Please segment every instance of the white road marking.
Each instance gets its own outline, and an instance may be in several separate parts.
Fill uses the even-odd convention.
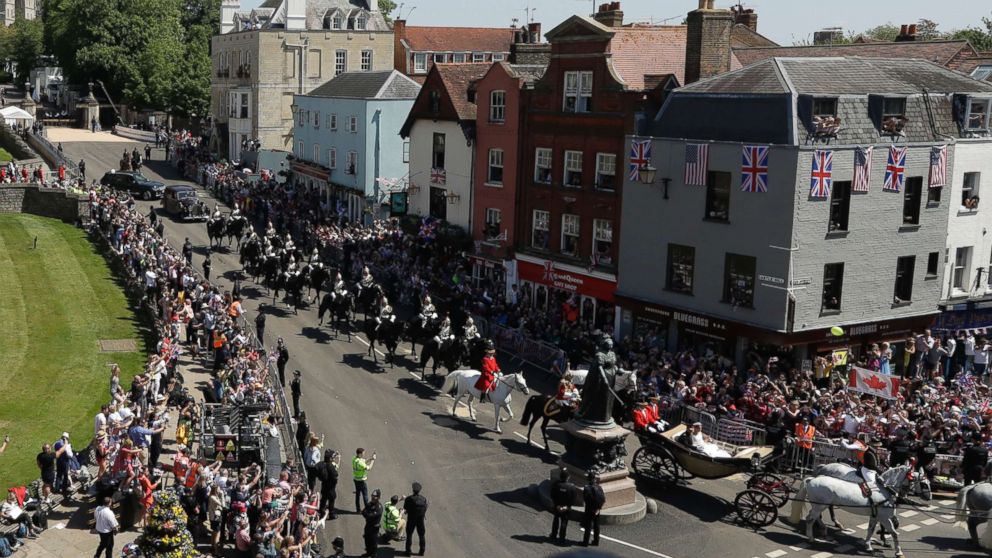
[[[600,535],[600,539],[612,542],[630,548],[661,558],[673,558],[669,556],[643,547],[604,535]],[[584,532],[585,528],[580,528],[580,531]]]
[[[359,335],[355,334],[357,335],[352,336],[363,344],[368,347],[370,345],[369,342],[364,339]],[[373,349],[376,353],[384,358],[385,358],[386,355],[382,352],[377,349]]]
[[[800,551],[805,549],[809,547],[809,543],[804,542],[794,546],[790,546],[789,548],[794,551]]]
[[[865,522],[867,523],[864,523],[857,525],[857,529],[862,530],[867,530],[870,524],[870,523]]]
[[[943,515],[939,516],[945,520],[954,520],[956,516],[952,515],[942,514]]]
[[[938,509],[937,506],[931,505],[924,508],[922,509],[925,511],[932,511]]]
[[[531,440],[530,443],[533,446],[543,450],[544,446],[540,445],[537,441]],[[513,434],[523,440],[527,440],[526,436],[518,432],[514,431]],[[554,455],[561,455],[556,452],[552,451],[550,452]]]
[[[820,552],[809,557],[812,558],[829,558],[833,556],[833,554],[828,552]]]
[[[854,534],[857,532],[853,529],[847,528],[849,529],[844,529],[842,532],[846,534]]]
[[[897,515],[904,518],[909,518],[918,515],[918,511],[908,510],[906,511],[901,512]]]
[[[769,558],[778,558],[787,554],[789,553],[783,550],[776,550],[766,553],[765,552],[765,556]]]
[[[930,518],[919,521],[921,524],[929,526],[929,525],[933,525],[939,522],[939,520],[935,518]]]
[[[957,503],[953,500],[942,500],[938,502],[943,506],[949,506],[954,505]]]
[[[903,526],[899,529],[904,532],[911,532],[920,529],[920,526],[915,524],[911,524],[909,525]]]

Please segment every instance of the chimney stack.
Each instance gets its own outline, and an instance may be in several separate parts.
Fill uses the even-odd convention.
[[[405,39],[406,21],[402,19],[397,19],[392,22],[394,46],[394,68],[402,73],[409,75],[412,73],[412,60],[403,43]]]
[[[713,0],[700,0],[699,9],[689,12],[687,19],[686,55],[685,68],[685,85],[729,71],[731,63],[730,41],[731,31],[735,21],[735,16],[730,10],[714,8]]]
[[[748,28],[752,31],[757,32],[757,26],[758,16],[752,8],[745,8],[739,4],[730,8],[735,18],[735,24],[739,24]]]
[[[295,30],[297,31],[306,29],[306,0],[287,0],[286,4],[285,23],[285,29],[290,31]]]
[[[607,3],[599,5],[597,13],[594,14],[593,18],[600,23],[607,27],[617,28],[623,26],[623,13],[621,10],[621,5],[619,1]]]
[[[916,40],[917,26],[916,24],[905,24],[901,26],[899,35],[895,39],[896,42],[910,42]]]
[[[368,7],[369,5],[368,11],[371,13],[376,13],[380,11],[379,4],[378,0],[368,0]]]
[[[528,42],[533,44],[537,44],[542,42],[541,23],[537,22],[531,22],[527,24],[527,28]]]
[[[234,28],[234,19],[237,12],[240,8],[240,0],[222,0],[220,10],[220,33],[222,34],[241,30]]]

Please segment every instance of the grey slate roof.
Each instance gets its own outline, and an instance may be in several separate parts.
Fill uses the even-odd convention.
[[[324,15],[333,10],[339,10],[346,17],[360,10],[365,11],[367,16],[366,31],[389,31],[390,27],[380,12],[369,12],[370,2],[378,0],[306,0],[306,28],[311,30],[322,29]],[[268,28],[281,28],[285,25],[286,6],[287,0],[267,0],[259,7],[275,9],[268,23]]]
[[[772,143],[812,144],[814,140],[810,136],[813,98],[837,98],[837,115],[841,120],[840,133],[834,138],[821,138],[814,141],[835,144],[860,144],[891,140],[925,142],[940,141],[943,135],[958,135],[959,131],[954,109],[955,96],[979,94],[992,97],[992,83],[978,81],[934,63],[916,59],[825,58],[769,58],[738,70],[700,81],[675,91],[655,120],[653,131],[657,136],[732,141],[761,141]],[[906,98],[904,137],[893,137],[880,133],[881,105],[886,96]],[[934,122],[931,126],[924,90],[930,104]]]
[[[377,99],[416,99],[421,85],[396,70],[387,71],[359,72],[346,72],[339,75],[311,91],[307,96],[318,97]]]

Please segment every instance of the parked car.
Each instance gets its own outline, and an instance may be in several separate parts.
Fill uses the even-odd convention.
[[[105,174],[101,179],[100,184],[119,190],[124,190],[135,196],[145,200],[157,199],[163,196],[165,189],[165,183],[150,180],[139,172],[129,171],[112,171]]]
[[[170,185],[165,188],[161,203],[166,213],[184,220],[205,220],[209,215],[209,211],[205,203],[197,197],[196,191],[193,187],[186,185]]]

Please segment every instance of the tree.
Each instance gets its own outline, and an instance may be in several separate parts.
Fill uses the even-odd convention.
[[[893,42],[900,33],[900,28],[890,23],[886,23],[866,30],[860,33],[851,35],[852,41],[858,38],[868,41],[887,42]]]
[[[949,37],[955,39],[963,39],[968,40],[973,47],[978,51],[992,51],[992,18],[988,17],[982,17],[982,27],[970,27],[952,32]]]
[[[9,52],[17,67],[17,74],[15,78],[18,83],[24,83],[28,79],[31,70],[37,66],[44,53],[44,34],[41,20],[17,19],[11,27],[11,34],[9,38]]]
[[[379,9],[381,13],[387,22],[391,22],[392,20],[391,13],[396,9],[397,5],[393,0],[377,0]]]

